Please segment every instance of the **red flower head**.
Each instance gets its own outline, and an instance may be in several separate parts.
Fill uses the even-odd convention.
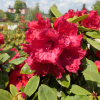
[[[28,25],[29,29],[27,30],[25,34],[26,36],[26,41],[30,43],[32,39],[33,40],[34,38],[38,38],[39,36],[39,31],[40,33],[42,29],[46,28],[50,28],[51,26],[51,25],[50,21],[47,17],[46,20],[43,19],[42,14],[36,14],[36,16],[38,20],[39,21],[33,21],[28,23]]]
[[[62,16],[55,21],[54,25],[54,29],[50,27],[50,24],[45,24],[48,21],[42,21],[44,20],[40,17],[38,17],[38,21],[32,21],[31,23],[33,26],[30,25],[29,28],[30,33],[29,33],[31,38],[30,40],[30,44],[26,45],[23,45],[24,50],[29,54],[29,56],[27,60],[28,64],[32,70],[35,70],[37,75],[44,76],[50,73],[51,73],[57,78],[61,78],[63,73],[65,72],[64,67],[70,72],[74,72],[74,73],[79,69],[80,61],[85,55],[85,51],[82,50],[81,45],[82,40],[83,36],[81,33],[81,35],[77,35],[78,30],[76,24],[70,23],[69,23],[65,20],[63,16]],[[37,24],[39,21],[40,23],[38,26]],[[28,36],[27,34],[26,38],[26,40]],[[43,23],[43,26],[41,26],[42,25]],[[34,30],[36,31],[31,31]],[[35,27],[35,23],[36,25]],[[29,47],[29,51],[28,50]],[[30,53],[28,52],[30,51]],[[39,26],[40,25],[40,27]]]
[[[66,20],[75,16],[75,13],[73,9],[70,9],[67,14],[66,12],[64,15],[64,19],[66,19]]]
[[[0,44],[4,44],[4,39],[2,34],[0,32]]]
[[[97,65],[98,72],[100,72],[100,61],[96,60],[98,61],[95,61],[96,67]]]
[[[20,91],[21,86],[25,87],[30,78],[34,75],[34,73],[32,74],[27,75],[25,74],[21,74],[20,71],[21,69],[24,65],[26,61],[23,62],[23,63],[15,66],[15,70],[11,71],[9,79],[8,89],[10,84],[11,84],[15,85],[18,91]]]
[[[100,26],[99,20],[100,22],[99,15],[98,16],[97,11],[93,11],[93,10],[89,12],[89,16],[85,19],[83,21],[82,25],[86,27],[87,28],[89,28],[99,30]]]
[[[98,51],[97,50],[96,55],[100,60],[100,51]]]

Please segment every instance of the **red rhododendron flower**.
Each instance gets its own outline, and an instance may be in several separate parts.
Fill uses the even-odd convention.
[[[73,9],[70,9],[67,14],[66,12],[64,15],[64,19],[66,19],[66,20],[75,16],[75,13]]]
[[[0,32],[0,44],[4,44],[4,39],[2,34]]]
[[[10,72],[9,82],[8,87],[8,89],[10,84],[11,84],[15,85],[18,91],[20,91],[21,86],[25,87],[27,83],[32,76],[34,76],[34,73],[28,75],[24,74],[21,74],[20,71],[21,69],[24,65],[26,61],[23,62],[23,63],[15,66],[15,69]]]
[[[98,51],[97,50],[96,55],[100,60],[100,51]]]
[[[100,22],[99,15],[98,16],[97,11],[92,11],[94,10],[90,11],[88,17],[82,21],[84,22],[81,24],[87,28],[95,29],[99,30],[100,26],[99,20]]]
[[[26,36],[26,40],[28,36],[29,38],[28,34],[30,34],[30,38],[31,36],[29,43],[31,44],[23,45],[23,50],[29,54],[29,56],[27,60],[28,64],[32,70],[35,70],[37,75],[44,76],[50,73],[51,73],[57,78],[61,78],[63,73],[65,72],[64,67],[70,72],[74,72],[74,73],[79,69],[79,65],[81,64],[80,60],[85,56],[85,52],[86,51],[82,50],[81,45],[83,36],[82,34],[78,35],[77,34],[78,30],[76,24],[70,23],[67,22],[64,18],[63,16],[57,19],[54,24],[54,29],[49,26],[51,25],[46,23],[47,21],[44,21],[42,17],[41,19],[41,15],[38,15],[38,21],[34,21],[30,23],[29,28],[29,32]],[[50,23],[49,20],[48,21],[48,23]],[[43,26],[40,25],[44,24],[43,25]],[[37,24],[40,23],[39,25]],[[28,50],[29,47],[29,51]],[[30,53],[28,52],[30,51]]]
[[[98,60],[96,61],[95,62],[95,63],[97,67],[99,73],[100,71],[100,61]]]
[[[9,78],[9,81],[8,88],[10,84],[11,84],[15,85],[18,91],[20,91],[21,86],[25,87],[30,78],[29,76],[28,78],[28,76],[24,74],[20,74],[20,71],[16,71],[16,70],[12,72]]]

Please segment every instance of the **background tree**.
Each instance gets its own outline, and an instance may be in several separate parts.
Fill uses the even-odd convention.
[[[20,13],[19,9],[26,8],[27,8],[26,3],[20,0],[16,0],[14,6],[14,7],[16,10],[15,14],[16,13]]]
[[[28,21],[32,21],[33,19],[32,9],[30,8],[28,12],[27,19]]]
[[[11,13],[7,12],[6,11],[3,17],[5,19],[9,21],[13,21],[14,19],[14,18]]]
[[[20,18],[19,14],[16,14],[15,19],[15,21],[19,21],[20,19]]]
[[[4,15],[3,10],[0,10],[0,20],[3,16]]]
[[[49,11],[48,16],[51,22],[53,22],[52,19],[52,17],[56,17],[55,16],[49,8]],[[57,8],[56,4],[53,4],[53,6]]]
[[[83,10],[85,8],[89,14],[89,11],[86,7],[85,3],[84,3],[81,10]]]
[[[21,8],[27,8],[26,3],[20,0],[16,0],[14,6],[14,8],[18,8],[16,7]]]
[[[40,14],[44,15],[44,12],[40,11],[39,7],[39,3],[36,3],[34,8],[30,8],[29,12],[27,17],[29,21],[33,20],[37,20],[36,15],[38,13],[42,13]],[[30,18],[29,19],[29,17],[30,17]]]
[[[97,10],[98,15],[100,15],[100,0],[98,0],[94,3],[96,4],[93,4],[92,8],[93,10]]]

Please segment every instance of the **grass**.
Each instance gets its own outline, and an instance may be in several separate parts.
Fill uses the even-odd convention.
[[[5,25],[9,22],[0,22],[0,24]],[[18,25],[18,23],[12,23],[11,21],[11,25]]]

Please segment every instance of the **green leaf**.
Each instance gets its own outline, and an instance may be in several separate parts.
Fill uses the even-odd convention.
[[[75,16],[72,18],[67,19],[68,22],[70,23],[78,17],[76,16]]]
[[[0,51],[0,53],[8,53],[12,47],[13,46],[8,46],[4,48],[2,48],[4,49]]]
[[[11,83],[10,87],[10,91],[13,96],[14,96],[18,93],[17,88],[13,85]]]
[[[84,14],[86,15],[83,15],[72,20],[71,22],[74,23],[81,21],[88,17],[88,14]]]
[[[47,86],[42,84],[39,88],[38,91],[38,96],[39,100],[57,100],[57,96],[53,90],[53,89]]]
[[[16,54],[16,52],[14,51],[9,51],[7,54],[11,57],[6,61],[8,61],[13,58]]]
[[[86,36],[87,35],[91,37],[96,39],[100,39],[100,33],[99,33],[95,31],[91,32],[86,32]]]
[[[58,18],[59,17],[63,15],[58,11],[58,9],[53,6],[50,7],[50,8],[53,14]]]
[[[78,30],[81,31],[93,31],[88,28],[86,28],[83,26],[77,26]]]
[[[90,60],[89,61],[86,57],[85,60],[86,58],[87,68],[84,70],[87,71],[98,73],[98,70],[94,62]]]
[[[31,74],[35,72],[36,71],[32,71],[30,68],[30,65],[29,67],[27,63],[21,68],[21,72],[19,73],[26,74]]]
[[[95,48],[99,50],[100,50],[100,44],[96,41],[91,40],[93,39],[86,38],[87,42],[89,43]]]
[[[1,64],[7,61],[9,57],[10,59],[10,56],[6,53],[3,54],[1,54],[0,57],[0,64]]]
[[[58,82],[61,86],[66,87],[68,88],[70,84],[70,75],[68,73],[64,73],[61,79],[57,79]]]
[[[0,89],[0,100],[12,100],[13,97],[12,96],[8,91]]]
[[[86,57],[87,69],[86,67],[85,71],[93,72],[98,74],[98,70],[95,64],[95,63],[90,60],[89,61]],[[91,87],[92,90],[96,89],[97,85],[97,83],[93,81],[92,77],[85,77],[85,79],[90,87]],[[89,78],[90,78],[90,79],[89,80]]]
[[[81,87],[77,85],[72,85],[71,92],[78,95],[89,95],[90,93],[90,92]]]
[[[38,92],[36,92],[32,100],[38,100],[36,99],[38,96]]]
[[[94,72],[86,71],[84,70],[82,73],[83,73],[84,76],[86,80],[89,81],[88,84],[90,81],[92,81],[92,84],[94,86],[95,83],[97,85],[97,83],[100,84],[100,74],[98,74]],[[95,87],[92,89],[95,90]],[[96,83],[96,82],[98,82]]]
[[[21,57],[27,55],[27,53],[26,53],[23,51],[22,51],[19,56]]]
[[[16,65],[19,65],[20,64],[28,58],[22,57],[9,61],[9,63]]]
[[[9,79],[8,74],[8,73],[3,71],[1,72],[0,70],[0,87],[1,89],[5,89],[5,88],[8,84]]]
[[[36,90],[39,84],[40,78],[39,76],[33,76],[28,82],[24,90],[24,94],[25,93],[29,96],[31,96]]]
[[[79,100],[93,100],[87,96],[84,96],[84,97]]]

